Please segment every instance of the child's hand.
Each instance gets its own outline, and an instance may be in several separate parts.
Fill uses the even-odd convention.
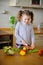
[[[34,49],[35,48],[34,44],[31,44],[31,49]]]
[[[22,39],[22,44],[25,46],[27,46],[27,43],[23,40]]]

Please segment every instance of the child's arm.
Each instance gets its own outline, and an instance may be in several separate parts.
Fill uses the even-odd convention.
[[[23,45],[28,46],[25,40],[23,40],[21,41]]]
[[[16,25],[15,30],[15,37],[19,40],[21,41],[22,39],[20,35],[19,34],[19,29],[20,23],[19,21]]]
[[[27,45],[25,41],[26,40],[22,40],[24,39],[19,35],[19,29],[20,23],[19,21],[16,25],[15,30],[15,37],[21,42],[22,42],[23,45]]]
[[[31,27],[31,47],[32,49],[35,48],[35,43],[34,45],[35,41],[34,32],[33,27]]]

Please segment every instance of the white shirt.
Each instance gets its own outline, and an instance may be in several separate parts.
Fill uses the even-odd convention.
[[[22,44],[21,39],[22,41],[22,39],[26,41],[26,43],[30,45],[31,41],[32,41],[33,44],[35,39],[34,38],[34,33],[33,29],[32,24],[24,24],[21,22],[19,22],[16,24],[15,31],[16,43],[18,44]]]

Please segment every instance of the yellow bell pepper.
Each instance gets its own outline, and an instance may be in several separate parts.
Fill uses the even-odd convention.
[[[21,50],[20,53],[20,55],[24,56],[26,53],[24,50]]]

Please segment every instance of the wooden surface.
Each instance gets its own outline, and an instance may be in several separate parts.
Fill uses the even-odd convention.
[[[0,65],[43,65],[43,55],[42,57],[40,56],[36,53],[32,53],[25,56],[21,56],[18,54],[17,53],[13,56],[9,56],[5,55],[6,54],[2,51],[4,50],[0,50]]]
[[[13,32],[11,31],[0,30],[0,35],[13,35]]]
[[[39,29],[41,30],[39,32],[37,28],[34,28],[34,33],[37,34],[43,34],[43,28]]]
[[[13,34],[15,29],[12,31],[11,28],[0,28],[0,30],[5,31],[11,34]],[[43,34],[43,28],[40,29],[40,33],[37,28],[34,28],[34,33],[37,34]]]

